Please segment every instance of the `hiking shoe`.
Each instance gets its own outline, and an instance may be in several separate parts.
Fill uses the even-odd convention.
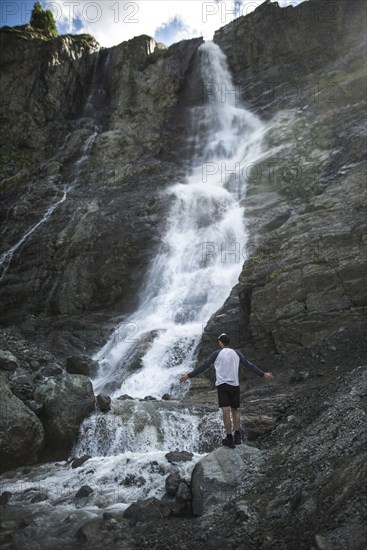
[[[223,445],[228,447],[231,448],[235,448],[235,444],[233,439],[227,437],[223,439],[222,442]]]
[[[237,445],[241,444],[241,436],[240,432],[235,432],[234,437],[234,441],[235,445]]]

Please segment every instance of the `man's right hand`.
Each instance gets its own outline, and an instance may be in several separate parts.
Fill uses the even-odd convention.
[[[265,372],[264,377],[266,381],[271,381],[275,379],[275,378],[272,373],[268,372]]]
[[[181,375],[180,378],[180,382],[186,382],[189,378],[187,373],[185,373]]]

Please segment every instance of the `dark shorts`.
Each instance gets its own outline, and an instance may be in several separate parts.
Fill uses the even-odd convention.
[[[240,386],[233,386],[225,383],[217,386],[218,396],[218,404],[220,408],[225,407],[230,407],[236,409],[240,407]]]

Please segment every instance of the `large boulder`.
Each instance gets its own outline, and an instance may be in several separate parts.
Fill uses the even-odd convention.
[[[0,420],[0,471],[4,471],[19,466],[33,464],[37,461],[44,443],[44,429],[39,419],[19,398],[12,394],[4,379],[1,379],[0,392],[1,411]]]
[[[97,375],[99,367],[99,363],[86,355],[79,355],[75,356],[67,357],[66,364],[66,371],[70,374],[75,374],[87,376],[91,378],[95,377]]]
[[[19,363],[17,359],[12,353],[8,351],[0,350],[0,370],[9,371],[13,372],[14,371],[19,367]]]
[[[41,417],[43,422],[47,438],[47,444],[51,449],[67,451],[76,440],[81,422],[94,410],[95,404],[95,399],[91,382],[86,376],[64,374],[66,375],[52,377],[36,389],[34,396],[35,400],[42,403],[44,407]]]
[[[35,385],[32,379],[27,372],[27,371],[21,368],[17,368],[13,374],[11,374],[9,378],[11,390],[17,397],[23,401],[32,399],[35,387]]]
[[[221,447],[206,456],[197,463],[192,473],[191,484],[192,498],[192,509],[194,514],[199,516],[203,514],[213,506],[224,502],[229,498],[244,494],[254,482],[257,477],[258,469],[261,458],[261,452],[257,449],[246,445],[242,445],[233,450],[226,447]]]
[[[125,511],[123,515],[124,518],[129,520],[132,526],[138,522],[155,521],[160,520],[163,518],[167,518],[171,515],[171,511],[169,507],[164,503],[160,501],[154,497],[153,497],[143,501],[139,501],[131,504]]]

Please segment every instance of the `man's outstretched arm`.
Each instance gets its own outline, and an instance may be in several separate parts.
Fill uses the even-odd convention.
[[[192,371],[188,373],[185,373],[180,376],[180,382],[184,382],[191,378],[195,377],[201,374],[206,370],[213,365],[218,355],[221,350],[216,350],[218,351],[213,352],[210,356],[203,364]]]
[[[274,376],[270,372],[266,372],[261,369],[257,367],[246,358],[240,351],[236,350],[235,350],[240,359],[241,364],[259,376],[263,377],[267,380],[273,380]]]

